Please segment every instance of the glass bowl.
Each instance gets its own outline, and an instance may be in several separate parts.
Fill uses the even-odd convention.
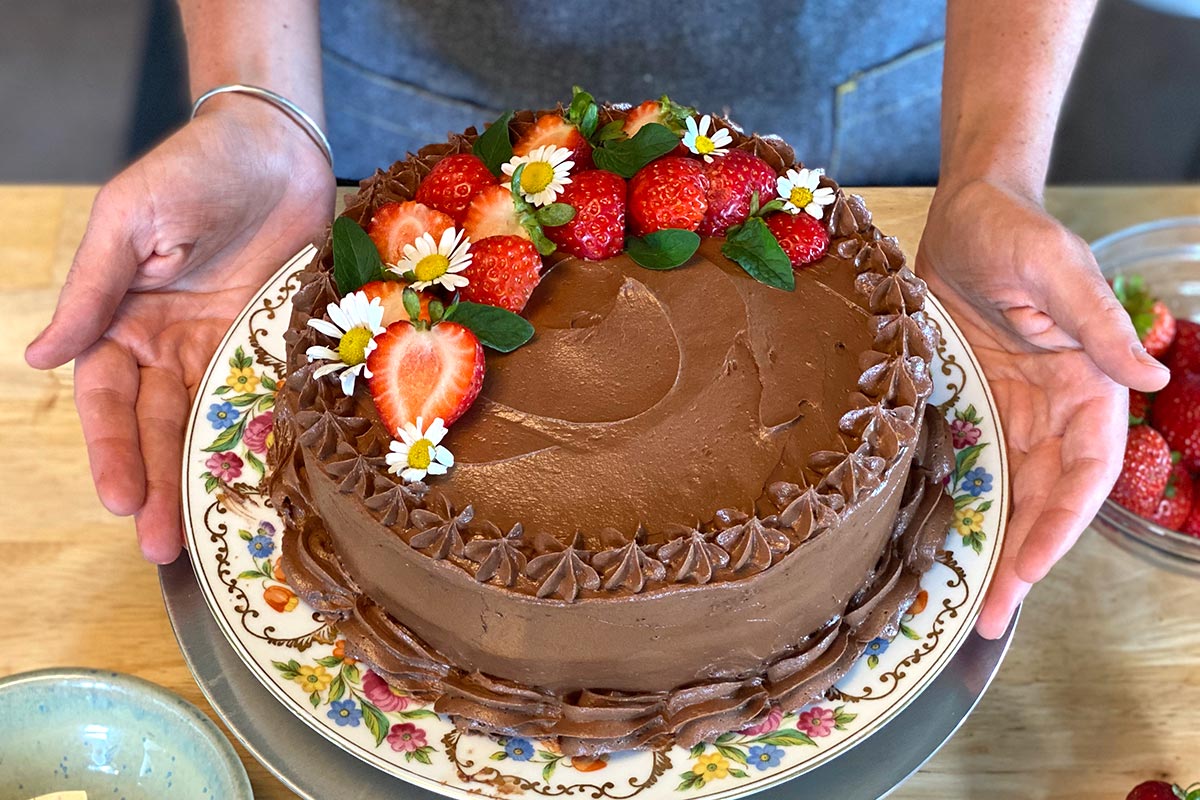
[[[1140,274],[1153,293],[1165,302],[1177,318],[1188,318],[1200,322],[1200,217],[1183,217],[1160,220],[1131,227],[1096,240],[1091,247],[1105,276],[1111,278],[1119,274]],[[1200,539],[1170,530],[1141,517],[1107,499],[1092,524],[1109,540],[1157,565],[1200,577]]]

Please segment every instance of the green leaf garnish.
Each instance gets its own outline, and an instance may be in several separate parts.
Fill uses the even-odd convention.
[[[525,164],[520,164],[515,169],[512,176],[510,186],[514,204],[514,208],[520,223],[525,229],[540,255],[545,256],[551,255],[558,247],[544,235],[537,211],[522,195],[520,186]]]
[[[511,352],[529,341],[533,336],[534,328],[527,320],[517,314],[500,307],[466,301],[462,301],[451,305],[445,309],[443,318],[461,325],[471,330],[483,345],[503,353]]]
[[[697,250],[701,240],[699,235],[692,231],[683,229],[665,229],[648,234],[643,237],[628,237],[626,241],[626,253],[630,258],[643,267],[654,270],[668,270],[676,268],[687,262]]]
[[[593,151],[593,160],[596,167],[613,172],[627,179],[632,178],[637,171],[650,162],[672,151],[680,142],[679,136],[665,126],[655,123],[649,123],[638,130],[634,137],[623,139],[611,139],[601,143]]]
[[[538,221],[542,226],[554,227],[563,225],[569,222],[574,218],[576,211],[573,207],[568,204],[562,203],[553,203],[538,209],[535,213]]]
[[[684,130],[687,119],[696,116],[698,112],[694,108],[676,103],[670,100],[665,93],[659,100],[662,115],[665,126],[678,134]]]
[[[508,125],[515,112],[508,111],[495,120],[476,140],[472,148],[473,154],[480,158],[492,173],[498,177],[502,174],[501,166],[509,161],[513,156],[511,137]]]
[[[624,120],[618,119],[610,122],[596,132],[593,140],[597,143],[624,137]]]
[[[552,254],[557,250],[557,246],[550,240],[545,235],[540,225],[535,221],[531,224],[525,224],[526,229],[539,254],[543,256],[548,256]]]
[[[340,217],[334,221],[332,228],[334,267],[334,278],[339,294],[344,296],[356,291],[365,284],[385,277],[385,271],[376,246],[362,227],[348,217]]]
[[[595,131],[598,121],[598,107],[592,95],[578,86],[574,86],[572,101],[567,112],[567,121],[575,125],[585,139],[589,139]]]
[[[731,229],[722,248],[722,253],[739,265],[753,278],[769,286],[789,291],[795,289],[795,278],[789,259],[761,217],[752,217],[744,224],[735,230]]]

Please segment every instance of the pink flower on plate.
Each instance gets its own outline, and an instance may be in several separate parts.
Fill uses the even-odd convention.
[[[273,411],[268,411],[251,420],[247,425],[243,434],[243,441],[250,450],[256,453],[265,453],[267,449],[267,440],[273,429]]]
[[[241,475],[244,462],[236,453],[230,452],[213,453],[206,461],[205,465],[213,476],[225,482],[233,481]]]
[[[426,732],[411,723],[400,723],[392,726],[386,738],[393,750],[399,752],[414,752],[426,745]]]
[[[972,423],[966,420],[957,419],[950,423],[950,428],[952,436],[952,444],[955,449],[960,449],[977,444],[981,435],[981,430]]]
[[[409,700],[406,696],[390,686],[386,681],[371,670],[367,670],[363,676],[363,683],[364,693],[368,699],[382,711],[388,712],[393,711],[402,711],[408,706]]]
[[[749,736],[757,736],[777,730],[781,723],[783,712],[779,706],[772,706],[767,715],[763,720],[740,731],[741,734]]]
[[[835,715],[833,710],[821,707],[816,707],[800,714],[797,721],[797,728],[813,737],[824,737],[830,735],[835,725]]]

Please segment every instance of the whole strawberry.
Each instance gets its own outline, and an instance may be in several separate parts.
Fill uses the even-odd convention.
[[[633,234],[639,236],[665,229],[697,230],[703,221],[708,207],[707,197],[710,183],[702,162],[690,158],[670,156],[652,162],[637,172],[630,181],[628,187],[628,213]]]
[[[762,205],[775,197],[777,176],[773,168],[764,160],[752,154],[738,150],[734,150],[704,166],[710,183],[707,195],[708,206],[704,219],[697,232],[703,236],[724,236],[730,226],[743,224],[749,216],[752,194],[757,193]]]
[[[1152,521],[1171,530],[1180,530],[1188,518],[1194,504],[1194,482],[1187,469],[1180,465],[1175,465],[1171,471],[1167,485],[1154,513],[1148,518]]]
[[[454,154],[441,158],[420,184],[415,195],[415,200],[450,216],[458,226],[462,225],[469,205],[474,196],[484,189],[495,184],[497,180],[481,159],[471,154]]]
[[[1137,786],[1127,795],[1126,800],[1200,800],[1200,790],[1193,786],[1187,789],[1160,780],[1144,781]]]
[[[458,292],[463,300],[501,307],[518,314],[522,310],[539,282],[542,259],[532,241],[514,235],[489,236],[471,244],[472,262],[461,274],[468,278],[469,283]]]
[[[1141,276],[1121,276],[1116,277],[1113,282],[1113,290],[1119,300],[1129,314],[1141,342],[1148,352],[1155,358],[1161,358],[1167,353],[1176,334],[1176,322],[1165,304],[1155,298],[1145,286]]]
[[[1191,511],[1180,528],[1180,532],[1200,539],[1200,502],[1195,502],[1195,497],[1193,497],[1193,503]]]
[[[558,202],[573,206],[576,215],[564,225],[544,227],[545,234],[563,252],[590,260],[598,260],[615,257],[623,251],[626,208],[626,182],[617,174],[602,170],[591,170],[577,174],[558,198]]]
[[[1168,354],[1165,362],[1173,374],[1188,373],[1200,373],[1200,324],[1186,319],[1180,319],[1176,321],[1177,328],[1174,342]]]
[[[799,268],[819,260],[827,253],[830,240],[824,224],[805,213],[793,214],[785,212],[774,212],[765,217],[765,223],[788,256],[793,268]]]
[[[1192,472],[1200,472],[1200,373],[1182,373],[1173,375],[1167,386],[1157,394],[1151,412],[1151,423],[1159,430],[1171,449],[1180,452],[1181,463]]]
[[[1129,399],[1129,416],[1131,425],[1146,423],[1149,419],[1149,415],[1151,404],[1151,397],[1145,393],[1131,389]]]
[[[1147,425],[1137,425],[1129,429],[1121,472],[1109,496],[1116,503],[1141,516],[1148,517],[1154,513],[1166,487],[1172,468],[1170,449],[1160,433]]]

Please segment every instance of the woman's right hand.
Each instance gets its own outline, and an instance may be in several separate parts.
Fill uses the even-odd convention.
[[[75,395],[96,489],[103,504],[116,515],[134,515],[141,549],[148,560],[167,564],[178,555],[182,542],[179,485],[185,423],[193,396],[211,357],[234,317],[284,261],[317,236],[332,217],[335,181],[323,154],[296,123],[266,102],[242,94],[213,97],[195,119],[105,185],[95,199],[90,218],[49,326],[27,347],[26,360],[33,367],[49,370],[75,358]]]

